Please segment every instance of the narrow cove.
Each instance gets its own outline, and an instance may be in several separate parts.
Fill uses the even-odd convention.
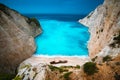
[[[79,23],[77,20],[67,20],[66,17],[62,17],[62,19],[58,19],[58,17],[54,19],[49,18],[47,19],[45,18],[41,19],[40,17],[36,19],[40,20],[39,21],[41,25],[43,31],[42,34],[41,34],[35,38],[35,40],[37,48],[35,54],[35,55],[50,56],[88,56],[87,42],[89,38],[89,35],[88,28]],[[71,16],[67,16],[67,18],[69,17]]]

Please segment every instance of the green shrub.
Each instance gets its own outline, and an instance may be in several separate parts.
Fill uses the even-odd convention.
[[[1,74],[0,72],[0,80],[12,80],[15,76],[15,74]]]
[[[51,71],[57,71],[57,69],[60,73],[68,71],[68,70],[63,68],[50,65],[49,64],[49,69],[50,67]]]
[[[112,59],[108,54],[107,56],[103,57],[103,62],[112,60]]]
[[[84,69],[83,69],[86,74],[88,75],[92,75],[97,72],[98,72],[98,68],[96,67],[96,63],[90,62],[88,62],[84,64]]]
[[[61,66],[61,68],[73,68],[73,66]]]
[[[22,76],[21,78],[18,74],[13,80],[22,80]]]
[[[37,19],[33,17],[34,18],[29,18],[29,23],[33,22],[38,26],[40,26],[40,24],[38,20]]]
[[[71,76],[69,75],[73,73],[72,72],[68,72],[66,73],[62,76],[66,79],[64,80],[70,80],[69,76]]]
[[[98,57],[97,55],[96,57],[92,58],[93,63]]]
[[[67,68],[75,68],[80,69],[80,65],[75,65],[77,66],[63,66],[59,67],[64,69]]]
[[[76,65],[75,68],[80,69],[80,65]]]

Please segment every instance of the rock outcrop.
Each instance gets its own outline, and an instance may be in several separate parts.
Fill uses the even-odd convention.
[[[43,63],[37,65],[25,64],[21,64],[18,71],[19,71],[19,72],[15,78],[13,79],[16,80],[19,78],[21,80],[46,80],[45,77],[46,79],[46,74],[49,69],[47,65],[45,64],[41,64]]]
[[[97,68],[98,68],[98,72],[97,72],[92,75],[88,75],[84,72],[83,68],[84,66],[79,67],[81,68],[75,68],[72,66],[65,66],[65,68],[63,67],[57,67],[50,65],[42,63],[36,64],[38,65],[34,64],[36,65],[32,64],[29,64],[29,62],[24,61],[20,66],[18,70],[19,73],[16,76],[13,80],[120,80],[120,56],[118,57],[117,57],[112,61],[107,62],[99,64],[96,64]]]
[[[79,67],[69,66],[55,67],[55,66],[43,63],[38,63],[37,65],[35,64],[29,64],[29,62],[24,61],[19,67],[18,72],[19,72],[13,80],[79,80],[80,78],[80,76],[78,74],[81,72],[79,71],[80,69]]]
[[[35,52],[36,48],[34,41],[34,37],[41,33],[40,25],[38,21],[34,18],[28,18],[20,14],[14,10],[10,9],[4,5],[2,4],[0,4],[0,73],[14,74],[16,69],[22,61],[28,58]]]
[[[97,69],[98,67],[98,72],[93,75],[88,75],[85,73],[83,73],[85,79],[82,80],[120,80],[120,4],[120,0],[105,0],[103,4],[103,5],[98,6],[95,10],[96,11],[91,12],[88,16],[81,20],[79,20],[79,22],[89,27],[89,31],[91,36],[90,37],[88,48],[89,48],[89,54],[94,63],[96,63]]]
[[[103,4],[104,5],[101,5],[94,10],[96,11],[91,12],[88,16],[81,20],[79,20],[79,22],[89,27],[89,31],[91,36],[90,37],[88,48],[89,48],[89,54],[91,58],[96,57],[94,56],[99,56],[103,57],[107,55],[109,55],[113,57],[116,57],[120,52],[120,0],[105,0]]]

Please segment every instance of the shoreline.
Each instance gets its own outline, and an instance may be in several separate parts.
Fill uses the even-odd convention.
[[[38,55],[40,56],[36,55],[33,55],[32,57],[24,61],[23,64],[26,64],[37,65],[41,63],[55,66],[59,67],[62,66],[73,66],[80,65],[81,66],[85,63],[91,61],[89,57],[90,56],[50,56]],[[68,61],[65,63],[51,64],[49,63],[53,61],[57,62],[62,61]]]
[[[40,55],[34,54],[31,56],[38,57],[44,57],[48,58],[61,57],[72,57],[85,58],[90,56],[87,55],[80,55],[68,56],[64,55],[66,56],[62,55]]]

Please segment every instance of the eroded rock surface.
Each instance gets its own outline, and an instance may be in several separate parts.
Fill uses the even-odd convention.
[[[18,71],[19,71],[19,72],[15,78],[15,80],[18,78],[22,80],[45,80],[46,70],[47,72],[48,68],[46,64],[41,64],[43,63],[35,65],[25,64],[21,64]]]
[[[94,63],[95,62],[98,69],[98,72],[92,75],[88,75],[85,73],[83,74],[85,79],[82,80],[120,80],[120,4],[120,0],[105,0],[103,4],[96,8],[95,11],[91,12],[88,16],[81,20],[78,21],[85,25],[89,27],[89,31],[91,36],[90,37],[88,48],[89,48],[89,54]]]
[[[105,0],[103,4],[104,5],[101,5],[94,10],[96,11],[91,12],[88,16],[81,20],[80,19],[80,23],[81,23],[89,27],[89,31],[91,36],[90,37],[88,48],[89,48],[89,54],[91,58],[95,57],[97,54],[97,56],[101,56],[103,57],[107,55],[110,55],[114,57],[117,56],[120,51],[120,0]]]
[[[15,80],[19,79],[22,80],[79,80],[81,76],[77,75],[80,73],[80,67],[73,66],[69,66],[57,67],[49,64],[49,65],[44,63],[32,64],[28,64],[30,63],[25,61],[22,63],[21,64],[18,70],[18,72],[19,72],[14,79]]]
[[[35,52],[36,48],[34,41],[34,37],[41,33],[41,31],[40,26],[37,20],[33,18],[31,18],[31,19],[24,16],[23,16],[17,12],[11,9],[10,9],[4,5],[2,4],[0,4],[0,73],[9,73],[14,74],[16,69],[22,61],[28,58]]]

